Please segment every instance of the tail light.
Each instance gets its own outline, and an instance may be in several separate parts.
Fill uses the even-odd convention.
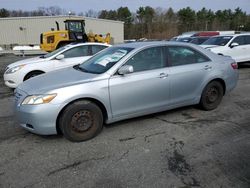
[[[232,62],[234,63],[231,63],[231,67],[234,69],[238,69],[238,64],[236,62]]]

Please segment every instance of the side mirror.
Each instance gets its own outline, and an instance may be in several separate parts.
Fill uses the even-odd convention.
[[[232,48],[237,47],[235,46],[239,46],[239,43],[234,42],[229,46]]]
[[[134,69],[133,71],[133,66],[131,65],[126,65],[122,66],[118,71],[118,74],[121,75],[130,74],[128,73],[133,73]]]
[[[64,55],[62,54],[59,55],[54,58],[58,60],[64,59]]]

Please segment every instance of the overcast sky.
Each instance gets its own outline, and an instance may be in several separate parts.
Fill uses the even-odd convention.
[[[0,8],[4,8],[12,10],[34,10],[39,7],[43,7],[58,6],[63,9],[67,11],[73,11],[77,13],[85,12],[91,9],[97,11],[103,10],[104,9],[108,10],[112,9],[116,9],[122,6],[127,6],[130,10],[134,12],[141,6],[150,6],[154,8],[160,7],[166,9],[171,7],[175,10],[189,6],[193,9],[198,10],[205,6],[207,9],[211,9],[215,11],[221,9],[234,9],[238,7],[250,14],[250,0],[0,0]]]

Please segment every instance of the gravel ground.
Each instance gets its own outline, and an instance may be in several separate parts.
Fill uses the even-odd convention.
[[[60,136],[39,136],[28,132],[21,128],[15,123],[12,109],[13,99],[13,91],[4,86],[2,77],[0,81],[0,187],[81,187],[105,187],[109,188],[132,187],[140,187],[189,188],[193,187],[212,188],[250,188],[250,182],[250,68],[250,64],[240,67],[240,78],[237,88],[232,92],[224,97],[220,106],[214,111],[202,111],[192,106],[164,112],[107,125],[99,136],[89,141],[80,143],[72,143]],[[0,74],[2,75],[7,64],[23,58],[10,55],[0,57]]]

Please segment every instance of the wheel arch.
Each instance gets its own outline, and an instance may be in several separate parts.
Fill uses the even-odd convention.
[[[80,98],[73,100],[65,105],[60,111],[56,119],[56,127],[57,133],[62,134],[62,133],[60,129],[59,124],[60,118],[65,109],[72,104],[78,101],[80,101],[85,100],[90,101],[94,103],[101,109],[103,116],[103,124],[108,117],[108,113],[106,108],[104,104],[100,101],[94,98],[88,97],[83,97],[85,98]]]
[[[223,88],[223,95],[225,95],[226,91],[226,85],[225,81],[221,78],[214,78],[208,82],[204,87],[202,91],[203,91],[208,84],[214,81],[216,81],[222,84]]]
[[[32,73],[38,72],[42,74],[47,73],[45,71],[41,70],[32,70],[28,72],[27,72],[23,78],[23,81],[25,81],[28,75]]]

